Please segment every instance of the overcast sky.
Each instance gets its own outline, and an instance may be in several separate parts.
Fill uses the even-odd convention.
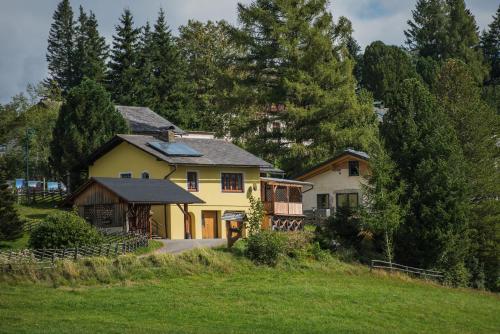
[[[25,90],[27,83],[36,83],[47,76],[47,67],[45,59],[48,32],[52,21],[52,14],[60,0],[0,0],[1,5],[0,18],[0,103],[5,103],[14,95]],[[81,4],[85,9],[95,11],[100,27],[100,32],[105,36],[109,43],[122,10],[127,7],[132,11],[137,25],[142,25],[147,21],[154,21],[160,6],[166,11],[167,20],[172,30],[176,35],[178,26],[185,24],[190,18],[203,21],[224,19],[234,24],[237,23],[236,6],[238,2],[250,3],[250,0],[114,0],[71,0],[75,13]],[[403,45],[404,39],[403,31],[414,7],[416,0],[332,0],[330,7],[334,17],[346,16],[353,22],[354,36],[363,48],[372,41],[379,40],[389,44]],[[499,0],[466,0],[467,5],[472,11],[481,30],[489,24],[499,4]]]

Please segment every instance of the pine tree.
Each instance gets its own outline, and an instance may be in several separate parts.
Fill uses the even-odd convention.
[[[76,29],[75,38],[75,60],[76,64],[75,69],[75,78],[79,84],[84,77],[89,78],[97,82],[104,82],[106,75],[106,60],[108,53],[108,47],[103,36],[99,36],[97,19],[92,11],[87,15],[81,6],[79,7],[80,12]]]
[[[365,204],[361,210],[363,218],[363,224],[367,230],[374,232],[374,235],[381,234],[383,239],[383,247],[386,259],[389,263],[394,260],[394,239],[397,231],[403,220],[405,213],[405,206],[402,206],[400,199],[404,190],[404,184],[399,180],[396,166],[386,151],[382,142],[377,141],[370,147],[369,156],[370,174],[366,177],[368,182],[363,184],[363,192],[365,196]]]
[[[498,289],[496,281],[499,273],[500,263],[500,246],[499,237],[495,231],[495,224],[500,220],[500,204],[497,200],[500,196],[500,170],[497,160],[500,155],[500,150],[496,144],[496,134],[500,132],[500,118],[481,98],[480,89],[475,83],[467,66],[462,61],[450,60],[443,65],[437,78],[435,92],[437,99],[451,122],[457,134],[466,160],[465,169],[471,209],[469,217],[471,228],[471,235],[472,247],[469,253],[469,264],[474,275],[473,280],[474,286],[481,287],[485,285],[491,289]],[[485,282],[481,282],[481,277],[485,277]]]
[[[134,28],[133,17],[129,9],[125,9],[120,19],[120,24],[115,27],[116,33],[113,37],[113,47],[111,51],[111,59],[108,65],[109,69],[108,74],[108,88],[115,103],[125,105],[136,105],[137,101],[139,73],[137,68],[138,52],[138,37],[141,30]]]
[[[405,79],[414,78],[418,76],[410,58],[401,48],[390,45],[386,45],[380,41],[375,41],[366,47],[363,57],[363,77],[362,86],[373,93],[375,99],[385,101],[387,94],[395,92],[397,88]]]
[[[233,120],[231,136],[236,138],[250,150],[294,174],[348,146],[364,149],[374,136],[374,116],[371,100],[364,95],[360,98],[355,94],[356,82],[353,75],[353,61],[349,54],[345,43],[349,30],[346,24],[335,25],[327,8],[327,1],[269,1],[257,0],[247,6],[240,4],[238,10],[241,27],[234,33],[234,38],[245,50],[246,55],[239,61],[230,119]],[[266,130],[272,124],[279,124],[280,128],[273,131]]]
[[[89,79],[84,79],[81,84],[73,88],[69,93],[66,100],[62,106],[54,129],[51,149],[54,166],[60,177],[64,177],[69,171],[71,179],[71,188],[74,189],[84,181],[87,167],[85,163],[88,156],[117,133],[127,133],[128,129],[124,119],[116,110],[107,91],[99,84]]]
[[[478,47],[479,45],[479,36],[478,29],[473,15],[465,6],[464,0],[419,0],[415,8],[412,12],[413,20],[408,21],[409,29],[405,31],[406,41],[410,51],[414,52],[420,57],[429,57],[436,61],[440,62],[450,58],[460,59],[470,66],[477,82],[482,82],[486,72],[481,51]]]
[[[138,63],[137,65],[140,77],[140,81],[138,84],[138,92],[137,101],[139,105],[146,106],[151,101],[152,97],[152,80],[153,76],[152,53],[152,35],[151,28],[148,21],[145,26],[142,27],[141,32],[141,36],[139,39],[139,48]]]
[[[225,93],[230,85],[229,75],[234,69],[235,58],[241,53],[230,36],[230,27],[226,21],[215,22],[209,21],[205,23],[189,20],[188,24],[179,28],[180,35],[177,42],[182,58],[187,64],[187,77],[192,93],[192,100],[196,114],[194,118],[197,122],[194,127],[202,130],[213,131],[220,135],[227,135],[224,114],[224,104],[228,99]]]
[[[53,21],[49,32],[48,45],[46,57],[48,64],[49,75],[48,82],[52,81],[56,82],[65,95],[75,84],[74,69],[74,29],[73,12],[68,0],[62,0],[58,5],[53,15]]]
[[[488,25],[488,30],[483,31],[481,38],[481,44],[484,56],[486,60],[491,67],[491,69],[489,77],[489,81],[500,85],[500,4],[496,13],[493,17],[493,21]]]
[[[402,263],[426,268],[435,267],[444,269],[449,275],[449,279],[455,284],[464,284],[468,278],[464,266],[464,260],[468,245],[466,220],[468,209],[464,158],[455,132],[446,115],[426,88],[417,79],[407,79],[401,86],[391,99],[388,112],[382,125],[382,132],[389,154],[396,164],[400,179],[407,185],[401,200],[403,205],[408,204],[408,209],[404,222],[399,231],[396,243],[396,259]]]
[[[500,4],[495,16],[493,16],[493,21],[488,25],[488,30],[484,31],[481,37],[481,44],[484,56],[486,61],[490,67],[489,75],[485,83],[486,84],[483,89],[483,97],[492,107],[496,109],[497,113],[500,114]]]
[[[0,240],[14,240],[18,238],[22,235],[23,231],[23,226],[24,222],[20,219],[14,206],[15,202],[15,197],[12,191],[7,183],[4,172],[0,169]]]
[[[152,72],[151,85],[152,95],[148,105],[161,115],[165,117],[174,123],[184,127],[191,128],[190,121],[191,116],[188,104],[189,100],[188,92],[185,92],[188,88],[185,78],[186,69],[168,26],[166,22],[164,10],[160,9],[152,34],[151,55]]]

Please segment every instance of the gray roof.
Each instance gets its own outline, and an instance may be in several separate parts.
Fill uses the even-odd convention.
[[[156,133],[166,129],[170,129],[179,134],[183,134],[184,131],[172,123],[156,113],[147,107],[119,106],[118,105],[114,107],[117,109],[127,122],[132,133]]]
[[[300,185],[307,185],[312,186],[313,184],[313,183],[301,181],[293,180],[289,179],[285,179],[266,177],[261,177],[260,180],[263,181],[281,183],[291,184]]]
[[[369,155],[365,152],[363,151],[359,151],[349,148],[345,150],[344,150],[343,154],[349,154],[356,155],[360,157],[368,160],[369,159]]]
[[[92,177],[86,184],[79,189],[70,197],[74,198],[89,186],[95,182],[101,185],[109,190],[125,201],[131,203],[173,204],[196,203],[205,203],[203,201],[189,192],[169,180],[159,179],[147,179]]]
[[[123,141],[127,142],[152,155],[159,159],[171,164],[188,165],[221,166],[250,167],[265,167],[270,168],[272,165],[247,151],[223,139],[189,138],[176,137],[174,141],[185,144],[202,154],[202,156],[173,156],[167,155],[151,147],[147,142],[159,141],[159,138],[149,135],[125,135],[121,134],[116,136],[99,150],[94,153],[89,159],[91,163]]]

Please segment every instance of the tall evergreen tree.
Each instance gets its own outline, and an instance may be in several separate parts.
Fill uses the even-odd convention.
[[[209,21],[205,23],[189,20],[188,24],[179,28],[180,35],[177,43],[183,59],[187,64],[187,79],[191,87],[196,122],[195,127],[207,131],[213,131],[221,135],[227,134],[224,119],[224,104],[228,99],[226,92],[230,84],[228,77],[233,70],[236,57],[241,54],[240,50],[231,39],[230,32],[230,26],[224,21],[215,22]]]
[[[153,47],[152,42],[152,34],[150,24],[148,21],[145,26],[143,26],[141,30],[141,34],[139,40],[139,47],[138,63],[137,65],[140,77],[137,100],[139,105],[148,105],[152,98],[152,79],[153,75],[152,54]]]
[[[484,56],[486,60],[489,64],[491,68],[489,77],[489,81],[500,85],[500,4],[495,14],[493,17],[493,21],[488,25],[488,29],[483,32],[481,38],[481,44],[483,51]]]
[[[479,34],[475,19],[471,12],[467,9],[463,0],[418,0],[415,10],[412,11],[413,20],[408,21],[409,29],[405,31],[406,42],[410,50],[414,52],[420,57],[429,57],[436,61],[442,61],[450,58],[454,58],[462,60],[470,66],[477,82],[481,82],[486,74],[481,51],[479,48]]]
[[[462,61],[450,60],[443,65],[437,78],[435,92],[437,99],[450,120],[458,136],[466,160],[465,169],[469,195],[468,201],[471,207],[470,221],[472,246],[468,262],[474,275],[473,283],[477,288],[486,286],[491,289],[498,289],[497,280],[500,268],[500,244],[499,236],[495,233],[496,225],[500,219],[500,204],[497,200],[500,196],[500,168],[497,162],[500,155],[500,150],[496,143],[496,134],[500,133],[500,118],[481,98],[480,91],[466,65]]]
[[[55,81],[63,92],[67,93],[75,83],[74,70],[74,29],[73,12],[68,0],[62,0],[58,5],[53,15],[53,21],[49,32],[48,45],[46,57],[48,64],[49,75],[48,82]]]
[[[0,240],[14,240],[18,238],[22,235],[23,231],[23,221],[19,217],[16,210],[15,205],[15,197],[12,191],[7,183],[7,179],[5,177],[4,171],[0,169]]]
[[[232,137],[237,138],[250,150],[275,163],[292,173],[296,173],[348,146],[364,149],[374,135],[374,115],[371,101],[363,95],[361,99],[355,94],[356,82],[353,75],[353,61],[348,52],[345,37],[348,32],[345,25],[335,25],[327,8],[327,0],[313,1],[271,1],[257,0],[246,6],[239,3],[238,10],[241,27],[235,33],[236,41],[245,48],[246,55],[239,61],[232,113],[238,115],[233,124]],[[282,127],[271,132],[266,129],[272,124],[278,124]]]
[[[390,45],[386,45],[380,41],[375,41],[366,47],[363,57],[363,75],[362,86],[372,92],[375,99],[386,101],[386,95],[390,93],[394,93],[396,89],[405,79],[414,78],[418,76],[411,59],[401,48]]]
[[[79,84],[85,76],[98,82],[104,82],[106,74],[106,61],[108,53],[108,47],[106,44],[104,37],[100,36],[98,29],[98,24],[95,15],[91,10],[88,16],[80,5],[78,19],[75,36],[75,78]]]
[[[389,153],[397,166],[399,176],[406,186],[401,202],[408,205],[408,211],[403,224],[399,231],[396,244],[396,259],[402,263],[419,267],[437,267],[445,269],[454,283],[463,285],[468,278],[464,266],[464,258],[467,251],[467,196],[463,155],[454,130],[447,117],[428,90],[417,79],[407,79],[401,86],[391,99],[388,112],[382,125],[382,133]]]
[[[85,180],[86,170],[86,160],[91,153],[118,133],[127,133],[128,129],[125,121],[115,108],[107,91],[99,84],[89,79],[84,79],[81,84],[73,88],[69,93],[66,100],[62,106],[53,133],[53,140],[51,144],[52,162],[59,175],[63,177],[69,173],[71,180],[70,185],[73,190]]]
[[[113,47],[111,51],[111,59],[108,65],[109,69],[108,74],[108,88],[115,103],[126,105],[133,105],[137,104],[137,96],[139,75],[137,67],[138,53],[138,37],[141,30],[134,27],[133,18],[132,14],[129,9],[125,9],[120,19],[120,24],[115,27],[116,33],[113,37]]]
[[[186,68],[166,22],[164,10],[160,9],[152,34],[151,55],[152,74],[151,83],[152,96],[148,104],[151,107],[157,112],[171,121],[185,127],[191,128],[189,104],[190,100],[187,90],[188,88],[185,78]]]
[[[488,30],[484,31],[481,37],[481,44],[484,56],[486,61],[490,67],[490,71],[484,88],[483,95],[484,99],[492,106],[496,109],[497,113],[500,114],[500,4],[495,16],[493,16],[493,21],[488,25]]]

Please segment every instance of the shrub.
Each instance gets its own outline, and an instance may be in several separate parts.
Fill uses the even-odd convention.
[[[231,252],[236,255],[239,256],[243,256],[246,254],[248,246],[248,241],[245,239],[240,239],[236,241],[231,248]]]
[[[253,262],[260,264],[264,264],[272,266],[276,265],[280,256],[283,255],[286,248],[286,240],[282,233],[281,233],[264,230],[249,236],[246,254]]]
[[[31,233],[29,244],[31,248],[69,248],[79,246],[92,245],[101,243],[104,239],[101,233],[82,218],[71,212],[59,212],[48,216]]]

